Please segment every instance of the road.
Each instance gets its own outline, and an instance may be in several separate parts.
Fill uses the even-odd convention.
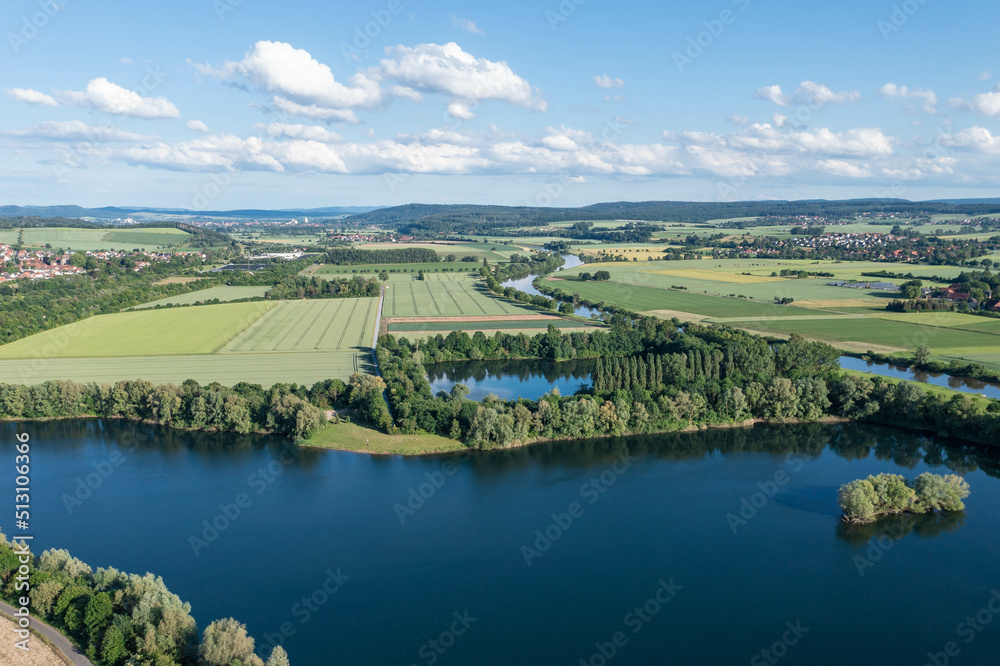
[[[95,666],[71,644],[69,640],[58,631],[49,625],[34,617],[31,617],[31,629],[42,635],[69,659],[71,663],[77,666]],[[7,615],[12,617],[17,609],[6,603],[0,601],[0,610]]]

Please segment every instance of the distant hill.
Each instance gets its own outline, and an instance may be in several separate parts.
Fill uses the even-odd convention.
[[[307,209],[270,210],[266,209],[246,209],[222,211],[199,211],[177,208],[117,207],[87,208],[74,205],[40,206],[19,206],[7,205],[0,207],[0,217],[52,217],[109,220],[128,217],[157,218],[168,216],[194,219],[205,218],[250,219],[285,219],[307,217],[314,217],[318,218],[363,213],[371,211],[376,207],[365,206],[326,207]]]

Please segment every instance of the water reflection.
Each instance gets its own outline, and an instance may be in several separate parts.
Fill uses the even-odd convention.
[[[868,372],[882,376],[910,380],[947,388],[967,393],[983,395],[995,399],[1000,399],[1000,385],[975,379],[954,376],[943,373],[937,373],[872,361],[846,356],[840,356],[840,366],[845,369]]]
[[[533,282],[540,274],[531,274],[526,277],[504,281],[500,285],[505,288],[509,287],[513,287],[518,290],[533,295],[544,296],[548,297],[533,286]],[[578,257],[574,255],[561,255],[565,262],[562,266],[556,269],[556,272],[580,266],[585,263]],[[574,314],[586,317],[598,316],[601,314],[599,310],[585,306],[577,306],[574,310]]]
[[[440,363],[426,366],[429,380],[433,394],[442,391],[449,394],[454,384],[461,383],[471,389],[468,398],[477,401],[492,393],[504,399],[515,399],[519,397],[535,400],[556,388],[564,395],[571,395],[588,386],[596,361],[588,359],[559,362],[533,361],[468,361]]]
[[[854,547],[864,545],[875,539],[884,544],[883,537],[896,542],[912,533],[921,538],[933,538],[945,533],[955,532],[965,524],[966,518],[965,510],[952,512],[938,512],[923,514],[901,514],[882,518],[872,523],[864,524],[856,524],[837,521],[836,536]]]

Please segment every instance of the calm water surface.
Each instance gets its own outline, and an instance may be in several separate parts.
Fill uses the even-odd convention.
[[[434,395],[441,391],[449,393],[455,384],[462,383],[471,390],[467,398],[478,401],[492,393],[504,399],[515,400],[520,397],[535,400],[556,388],[566,397],[591,384],[591,374],[596,364],[595,360],[587,360],[556,362],[536,361],[500,361],[465,361],[440,363],[427,366],[427,377]]]
[[[542,445],[511,451],[447,457],[400,458],[290,448],[281,439],[183,433],[116,422],[61,422],[2,426],[8,443],[19,428],[32,434],[33,514],[38,548],[64,547],[90,564],[162,575],[169,588],[190,603],[201,628],[214,618],[235,616],[263,643],[282,638],[294,664],[599,664],[594,655],[622,631],[613,664],[744,664],[788,635],[787,622],[806,630],[793,645],[778,646],[788,664],[923,664],[951,640],[962,650],[956,664],[995,664],[1000,650],[1000,618],[986,609],[1000,584],[1000,465],[995,454],[979,455],[900,431],[866,426],[788,426]],[[839,485],[878,471],[913,476],[926,470],[962,472],[973,487],[965,514],[909,520],[879,529],[844,530],[835,503]],[[196,555],[189,539],[198,534],[243,492],[252,502]],[[992,621],[966,641],[960,623],[977,614]],[[89,475],[93,488],[79,506],[65,501]],[[318,594],[331,571],[343,585],[332,595]],[[325,602],[308,609],[300,600],[312,596]],[[108,466],[114,452],[121,453],[120,464]],[[429,640],[450,646],[437,653]]]
[[[847,356],[840,356],[840,364],[842,368],[867,372],[889,377],[911,380],[943,387],[966,393],[982,395],[994,399],[1000,399],[1000,385],[975,379],[953,376],[943,373],[933,373],[911,368],[875,362]]]
[[[522,278],[505,281],[501,283],[502,288],[511,287],[532,295],[549,296],[536,289],[532,283],[540,274],[531,274]],[[561,255],[565,261],[563,265],[555,270],[556,272],[583,265],[585,263],[578,257],[574,255]],[[579,306],[574,309],[574,313],[581,316],[588,317],[601,314],[600,310],[584,306]]]

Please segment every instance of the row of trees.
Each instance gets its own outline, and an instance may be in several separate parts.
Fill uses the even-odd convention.
[[[847,521],[864,523],[873,521],[879,517],[904,513],[915,513],[920,514],[937,511],[959,511],[965,508],[963,501],[970,493],[968,483],[960,476],[952,474],[942,476],[930,473],[920,474],[911,486],[902,475],[884,473],[849,482],[839,489],[838,502]]]
[[[327,279],[312,276],[294,275],[283,278],[265,293],[265,298],[273,300],[285,299],[367,297],[379,296],[380,290],[379,280],[373,277],[367,279],[357,276],[346,279],[339,278]],[[389,279],[387,274],[384,279]]]
[[[160,666],[288,666],[289,660],[283,647],[275,647],[266,663],[254,653],[255,640],[247,634],[245,626],[231,618],[211,622],[200,639],[197,625],[190,613],[191,607],[168,589],[161,578],[148,573],[143,576],[121,572],[113,568],[93,570],[90,566],[60,549],[48,550],[24,564],[19,560],[20,548],[0,533],[0,581],[5,599],[18,608],[24,592],[15,587],[25,568],[30,585],[32,614],[54,626],[81,646],[90,661],[101,666],[156,664]]]
[[[437,253],[433,249],[416,247],[380,249],[366,249],[337,247],[327,251],[325,257],[325,263],[337,265],[422,263],[439,261]]]
[[[304,386],[277,384],[267,389],[255,384],[241,383],[229,388],[216,383],[203,386],[190,379],[178,386],[173,384],[155,385],[147,380],[124,380],[113,384],[79,383],[67,380],[54,380],[31,386],[0,384],[0,420],[35,419],[90,416],[148,421],[174,427],[242,433],[269,432],[295,438],[305,438],[326,422],[322,409],[343,404],[349,396],[344,382],[336,379],[319,382],[309,389]]]

